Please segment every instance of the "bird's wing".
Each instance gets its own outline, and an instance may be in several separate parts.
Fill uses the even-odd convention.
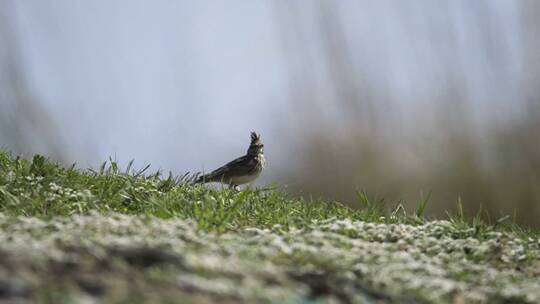
[[[210,173],[205,175],[199,178],[207,182],[218,181],[226,180],[232,176],[237,176],[246,175],[250,173],[251,168],[250,164],[251,158],[246,155],[234,160],[218,168]]]
[[[252,156],[246,155],[245,155],[234,160],[225,165],[225,166],[229,168],[228,170],[228,174],[232,176],[242,176],[252,174],[254,169],[256,165],[256,161]]]

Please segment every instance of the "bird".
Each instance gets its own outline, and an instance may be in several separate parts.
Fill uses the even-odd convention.
[[[239,185],[251,182],[257,179],[266,165],[266,161],[264,155],[264,146],[260,138],[260,135],[253,131],[252,131],[250,135],[251,142],[245,155],[237,158],[209,173],[198,177],[195,181],[195,183],[199,183],[220,182],[224,184],[228,184],[230,188],[237,190]]]

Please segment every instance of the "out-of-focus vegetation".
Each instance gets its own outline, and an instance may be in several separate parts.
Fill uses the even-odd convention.
[[[385,198],[392,206],[403,200],[404,204],[412,204],[431,192],[431,200],[427,213],[441,217],[460,200],[470,216],[482,208],[495,218],[508,214],[520,223],[537,227],[540,214],[540,76],[539,4],[534,1],[520,1],[509,6],[514,10],[503,12],[489,1],[433,3],[424,2],[366,5],[367,2],[347,3],[343,1],[315,1],[309,4],[271,4],[278,37],[282,44],[284,78],[287,84],[288,108],[269,119],[267,113],[248,115],[270,121],[274,129],[272,145],[266,145],[270,165],[263,175],[287,185],[288,191],[306,196],[331,198],[354,204],[356,190],[364,190],[371,195]],[[67,149],[71,155],[94,154],[88,147],[78,149],[68,144],[63,136],[62,113],[50,113],[36,87],[22,41],[22,29],[17,27],[18,6],[15,1],[0,2],[0,145],[18,153],[44,153],[58,160],[66,159]],[[174,140],[167,131],[154,136],[160,139],[152,149],[161,150],[160,143],[176,142],[179,156],[187,144],[175,130]],[[180,131],[199,133],[202,124],[196,121],[182,125],[193,129]],[[402,75],[399,84],[389,82],[394,74]],[[92,125],[85,125],[82,129],[92,132]],[[122,123],[123,113],[117,113],[118,120]],[[500,22],[511,19],[519,22]]]
[[[17,32],[15,28],[13,12],[9,1],[0,3],[0,50],[0,148],[8,147],[20,153],[31,148],[37,152],[46,153],[58,160],[62,160],[64,153],[61,149],[64,147],[58,127],[57,122],[51,117],[49,112],[35,95],[32,87],[29,83],[30,79],[29,71],[23,67],[21,44],[17,36]]]
[[[482,40],[476,42],[481,50],[486,70],[485,77],[491,80],[481,79],[475,83],[485,83],[480,94],[470,78],[471,71],[465,60],[468,54],[456,55],[455,50],[476,51],[460,45],[460,24],[442,12],[439,21],[421,28],[420,32],[431,37],[441,36],[426,46],[399,45],[399,50],[385,50],[390,55],[394,52],[409,52],[421,63],[422,52],[429,48],[438,50],[438,67],[428,63],[411,72],[410,79],[424,79],[413,95],[396,95],[384,81],[384,76],[394,72],[390,70],[377,71],[383,76],[373,79],[372,63],[363,58],[364,48],[351,42],[356,39],[347,26],[354,26],[354,22],[344,20],[339,6],[326,3],[315,6],[314,17],[318,27],[309,34],[315,35],[323,51],[317,60],[305,55],[314,51],[304,42],[307,38],[303,30],[306,20],[301,18],[301,7],[278,6],[286,57],[292,58],[288,65],[291,84],[289,95],[296,119],[290,141],[291,159],[279,177],[293,192],[333,198],[354,202],[353,189],[362,189],[396,203],[403,200],[409,204],[430,193],[432,198],[428,214],[440,214],[457,202],[462,202],[467,212],[486,211],[485,217],[509,214],[521,223],[537,226],[540,213],[540,98],[540,45],[538,20],[535,16],[540,12],[540,4],[531,1],[521,3],[518,12],[521,24],[518,31],[520,46],[510,45],[502,36],[495,36],[496,22],[483,14],[490,6],[479,3],[471,4],[471,9],[480,16],[475,32]],[[515,64],[523,67],[515,78],[510,78],[509,71],[517,69],[509,60],[509,53],[514,46],[522,52]],[[399,20],[389,20],[381,23],[400,22],[412,34],[414,13],[408,16],[404,13]],[[499,88],[510,83],[517,87],[517,96]],[[367,54],[374,58],[393,60],[382,55]],[[381,39],[393,35],[381,33]],[[503,96],[491,94],[499,91]]]

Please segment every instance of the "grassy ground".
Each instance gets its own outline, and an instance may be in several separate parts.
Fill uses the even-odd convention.
[[[112,161],[95,171],[60,167],[37,155],[31,160],[18,159],[0,151],[0,300],[16,302],[104,302],[108,303],[159,302],[169,303],[252,302],[315,303],[324,302],[371,303],[540,303],[540,239],[537,234],[505,222],[485,223],[476,218],[468,222],[460,211],[444,220],[429,220],[421,217],[427,201],[419,202],[417,211],[409,214],[398,204],[389,208],[359,192],[359,210],[353,210],[336,202],[308,201],[288,197],[279,191],[266,189],[250,189],[238,192],[190,185],[187,177],[162,177],[159,173],[151,174],[143,170],[121,169]]]

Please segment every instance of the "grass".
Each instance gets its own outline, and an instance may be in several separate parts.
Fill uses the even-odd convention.
[[[415,216],[408,216],[402,208],[389,211],[382,202],[371,199],[363,192],[358,192],[359,202],[363,208],[354,210],[337,202],[307,201],[301,198],[290,198],[285,193],[270,189],[246,189],[240,192],[227,189],[213,189],[203,186],[191,184],[189,174],[177,178],[171,174],[163,178],[161,172],[148,173],[149,165],[139,170],[132,169],[132,161],[124,171],[112,160],[103,164],[98,170],[81,170],[73,166],[66,168],[50,162],[42,156],[37,155],[31,160],[11,157],[8,153],[0,153],[0,199],[3,203],[0,207],[0,211],[6,214],[41,217],[86,214],[91,211],[152,215],[161,218],[183,218],[196,219],[200,229],[222,232],[243,227],[268,227],[278,224],[288,227],[290,225],[300,227],[315,220],[322,220],[330,218],[364,220],[373,222],[404,223],[422,222],[422,215],[427,199]]]
[[[0,256],[0,297],[24,298],[40,302],[78,302],[90,297],[112,304],[129,301],[206,303],[217,302],[274,302],[303,303],[313,301],[331,301],[367,303],[534,303],[540,300],[540,240],[537,232],[526,230],[503,218],[486,223],[482,210],[470,219],[463,212],[462,203],[444,220],[427,219],[424,215],[430,194],[422,198],[414,211],[409,213],[400,202],[392,206],[363,192],[358,193],[358,208],[353,209],[339,203],[290,197],[275,189],[246,189],[241,191],[214,189],[191,183],[192,175],[176,176],[149,172],[149,166],[136,170],[132,162],[123,170],[112,159],[96,170],[60,166],[38,155],[28,161],[0,151]]]

